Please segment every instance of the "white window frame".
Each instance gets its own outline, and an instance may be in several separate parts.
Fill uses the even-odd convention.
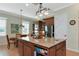
[[[23,21],[22,24],[24,27],[22,27],[22,34],[29,34],[30,29],[29,31],[30,22],[26,21]]]
[[[0,36],[6,36],[6,28],[7,22],[6,18],[2,17],[0,17],[0,29],[3,28],[4,28],[4,32],[0,32]]]

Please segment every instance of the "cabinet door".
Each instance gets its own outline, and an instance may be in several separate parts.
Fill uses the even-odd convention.
[[[18,41],[18,51],[20,56],[23,56],[23,43],[20,41]]]
[[[34,52],[30,46],[28,46],[24,45],[24,56],[33,56],[33,52]]]
[[[53,48],[48,49],[48,56],[55,56],[55,47],[51,47]]]
[[[59,43],[56,47],[56,56],[66,56],[66,41]]]
[[[66,54],[66,52],[65,47],[62,47],[62,48],[56,51],[56,56],[65,56]]]
[[[56,56],[62,56],[62,50],[61,49],[57,51],[56,52]]]
[[[66,47],[63,47],[62,50],[63,53],[61,54],[64,56],[66,56]]]
[[[24,45],[24,56],[33,56],[34,54],[34,45],[28,42],[25,42]]]
[[[43,19],[45,20],[45,24],[48,25],[53,25],[54,23],[54,17],[50,17],[50,18]]]

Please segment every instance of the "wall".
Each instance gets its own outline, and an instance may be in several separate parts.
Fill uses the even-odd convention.
[[[7,33],[9,36],[10,37],[15,37],[15,34],[12,34],[11,31],[11,24],[19,24],[20,22],[19,17],[17,16],[9,15],[9,13],[5,14],[4,13],[0,13],[0,17],[4,17],[7,18],[7,26],[6,30],[7,28]],[[25,17],[27,18],[23,18],[23,20],[31,22],[30,23],[30,30],[29,28],[31,34],[32,30],[32,25],[33,21],[31,20],[32,18]],[[5,45],[7,43],[6,38],[7,37],[0,37],[0,43],[1,41],[0,45]]]
[[[67,24],[68,22],[67,22],[67,14],[66,13],[61,13],[61,14],[55,14],[55,22],[54,23],[55,23],[55,37],[56,39],[67,39],[66,35],[67,35]],[[57,33],[60,33],[60,34]],[[60,34],[61,34],[61,35]]]
[[[79,4],[74,4],[76,5],[73,5],[69,7],[65,8],[55,12],[54,14],[55,18],[55,26],[57,26],[57,27],[61,27],[61,24],[64,25],[66,25],[67,29],[66,31],[68,32],[66,33],[67,37],[66,35],[67,41],[67,49],[74,50],[75,51],[79,51],[79,38],[78,33],[79,35],[79,28],[78,30],[79,26]],[[58,21],[60,20],[56,17],[61,15],[63,14],[67,16],[67,18],[62,20],[62,21]],[[58,32],[60,32],[63,31],[61,32],[64,32],[66,30],[62,31],[63,30],[61,29],[62,30],[58,29],[60,30],[58,31],[56,27],[55,27],[55,38],[57,38],[56,35],[57,32],[58,34],[58,35],[62,35],[63,34]],[[69,24],[70,20],[75,20],[76,22],[76,24],[75,25],[71,25]],[[67,20],[67,23],[65,24],[63,23],[63,20]],[[62,22],[58,24],[57,21]],[[65,28],[64,26],[62,27]],[[63,17],[63,16],[62,15],[62,17]],[[62,18],[61,17],[61,19],[62,19]]]

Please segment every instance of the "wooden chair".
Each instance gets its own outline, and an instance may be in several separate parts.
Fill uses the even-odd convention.
[[[16,34],[17,39],[19,37],[26,37],[28,35],[24,34]]]
[[[11,40],[8,35],[6,35],[7,41],[7,46],[9,50],[12,43],[13,45],[14,43],[14,47],[16,43],[15,38],[11,38],[13,39]]]
[[[23,34],[25,35],[21,35],[21,37],[26,37],[28,35]]]

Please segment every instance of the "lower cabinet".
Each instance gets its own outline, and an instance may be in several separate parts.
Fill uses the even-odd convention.
[[[55,46],[54,46],[49,49],[48,50],[48,56],[66,56],[66,41],[64,41],[60,43]]]
[[[63,46],[62,48],[56,51],[56,56],[65,56],[66,54]]]
[[[35,46],[35,44],[25,41],[23,41],[19,40],[18,43],[18,47],[19,55],[22,56],[34,56]],[[66,41],[64,41],[56,45],[49,48],[45,48],[44,46],[44,48],[40,46],[42,48],[47,50],[47,56],[66,56]]]
[[[19,55],[22,56],[33,56],[34,54],[34,45],[28,42],[20,41],[18,43],[18,47]]]
[[[66,56],[66,42],[65,41],[61,43],[59,43],[56,47],[56,53],[55,51],[56,55],[57,56]]]
[[[33,55],[32,51],[33,52],[31,47],[24,45],[24,56],[32,56]]]
[[[20,56],[23,56],[24,55],[23,51],[24,53],[23,49],[23,45],[24,45],[22,41],[18,41],[18,51]]]
[[[33,56],[34,54],[34,45],[28,42],[24,42],[24,56]]]
[[[56,53],[55,48],[56,47],[51,47],[53,48],[48,49],[48,56],[55,56],[55,51]]]

